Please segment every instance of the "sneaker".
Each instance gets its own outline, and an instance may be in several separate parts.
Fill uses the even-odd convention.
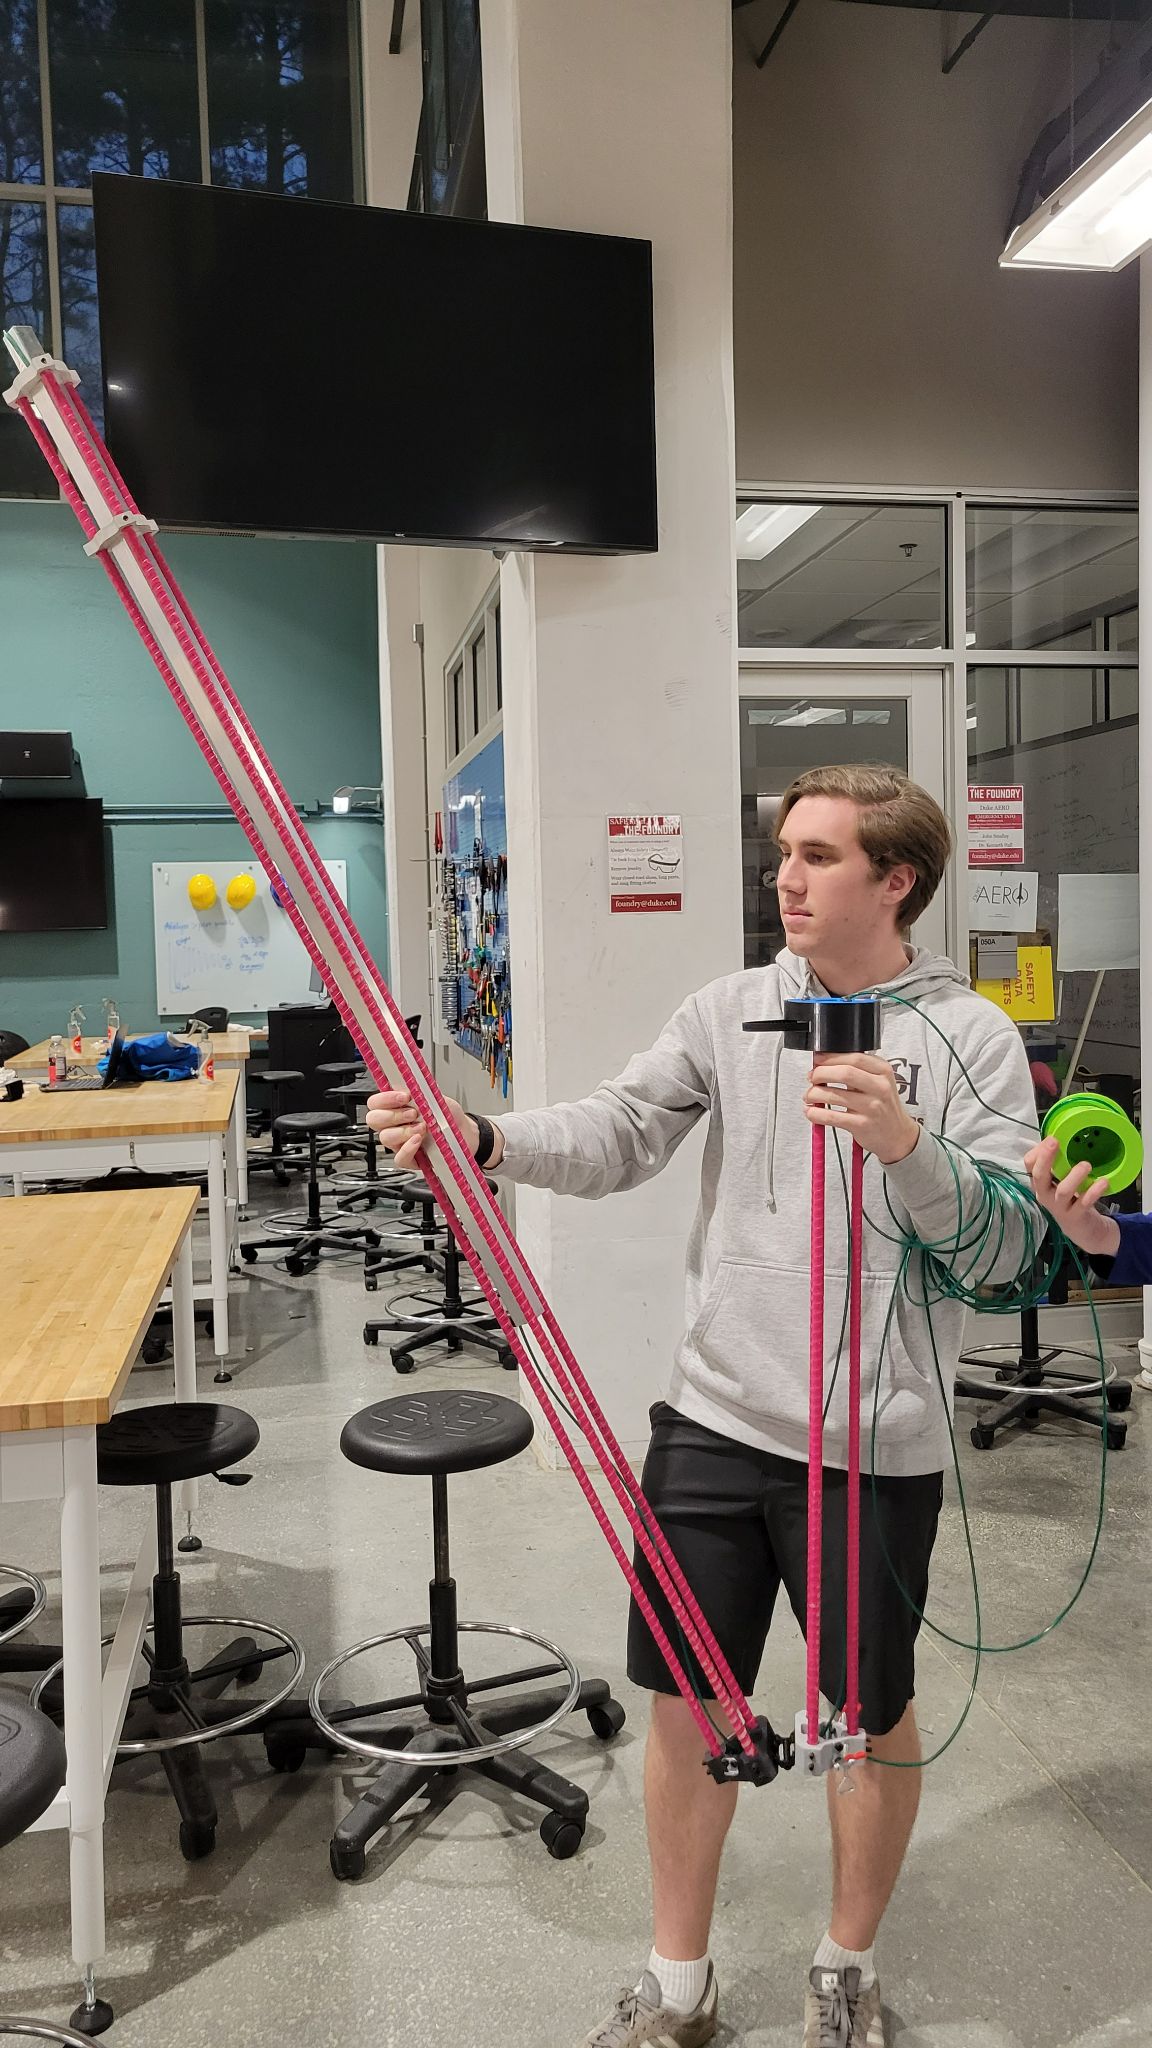
[[[653,1972],[645,1970],[638,1986],[622,1992],[614,2010],[602,2024],[586,2036],[580,2048],[637,2048],[637,2044],[650,2044],[650,2048],[703,2048],[716,2034],[717,1988],[713,1968],[710,1964],[705,1990],[698,2005],[686,2015],[661,2006],[661,1987]]]
[[[806,2002],[803,2048],[886,2048],[878,1979],[866,1990],[860,1989],[860,1971],[854,1967],[844,1970],[813,1967],[810,1973]]]

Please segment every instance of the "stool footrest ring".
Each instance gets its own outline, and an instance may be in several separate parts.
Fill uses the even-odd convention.
[[[47,1592],[43,1581],[33,1574],[13,1565],[0,1564],[0,1594],[4,1593],[3,1581],[13,1581],[15,1591],[22,1589],[32,1595],[32,1604],[9,1627],[0,1629],[0,1645],[5,1644],[30,1625],[43,1613],[47,1603]]]
[[[337,1726],[326,1720],[320,1697],[327,1681],[353,1659],[392,1642],[426,1638],[431,1634],[429,1623],[399,1628],[360,1642],[331,1660],[318,1675],[309,1694],[309,1712],[316,1726],[337,1748],[380,1761],[416,1763],[432,1768],[457,1769],[461,1762],[479,1763],[529,1745],[564,1719],[578,1702],[582,1680],[574,1661],[556,1644],[536,1633],[504,1623],[458,1622],[459,1633],[495,1635],[527,1643],[547,1652],[569,1677],[568,1691],[560,1706],[534,1723],[484,1745],[461,1742],[459,1748],[446,1750],[393,1749],[352,1736],[346,1725]],[[517,1674],[508,1674],[510,1686],[519,1682]]]
[[[190,1616],[183,1619],[183,1628],[216,1627],[235,1629],[269,1637],[292,1657],[292,1669],[285,1683],[270,1697],[224,1721],[204,1728],[190,1728],[187,1733],[166,1737],[119,1741],[117,1756],[159,1753],[214,1741],[253,1727],[291,1695],[304,1673],[305,1655],[300,1643],[293,1637],[272,1624],[243,1617],[225,1616]],[[63,1659],[59,1659],[38,1681],[30,1696],[32,1706],[37,1706],[46,1687],[63,1669]],[[107,1647],[116,1639],[110,1635],[102,1638],[102,1647]]]

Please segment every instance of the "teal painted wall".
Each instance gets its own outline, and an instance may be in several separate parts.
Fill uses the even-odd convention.
[[[341,784],[377,785],[381,779],[375,550],[371,545],[175,536],[163,540],[172,568],[294,802],[326,805]],[[99,566],[86,558],[72,511],[55,504],[0,503],[0,724],[6,729],[70,728],[80,756],[87,792],[110,806],[220,805],[220,792]],[[157,860],[219,862],[248,857],[240,829],[223,818],[217,822],[109,822],[110,927],[102,933],[0,934],[0,1024],[33,1041],[66,1025],[72,1002],[81,1002],[91,1030],[102,1017],[102,997],[113,994],[130,1029],[157,1025],[150,865]],[[383,831],[378,818],[308,820],[321,855],[347,859],[349,907],[371,951],[387,972],[387,923]]]

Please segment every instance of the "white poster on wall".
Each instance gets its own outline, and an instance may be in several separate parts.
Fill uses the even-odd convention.
[[[1003,869],[976,867],[968,871],[969,927],[973,932],[1000,933],[1034,932],[1037,922],[1038,872],[1014,868]]]
[[[1022,785],[970,785],[968,790],[968,864],[970,868],[995,868],[1024,867],[1024,793]]]
[[[1058,881],[1059,931],[1057,966],[1060,973],[1139,968],[1139,877],[1134,874],[1062,874]]]
[[[683,854],[681,814],[619,814],[608,817],[608,868],[610,908],[613,913],[654,912],[681,912],[683,907]]]

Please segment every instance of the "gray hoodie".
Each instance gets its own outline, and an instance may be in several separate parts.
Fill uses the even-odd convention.
[[[824,991],[805,963],[785,949],[771,967],[724,976],[685,1000],[652,1047],[581,1102],[501,1117],[506,1150],[497,1172],[513,1182],[592,1199],[633,1188],[657,1175],[701,1116],[708,1116],[699,1203],[687,1250],[685,1332],[676,1352],[668,1400],[676,1410],[728,1437],[795,1459],[807,1459],[811,1132],[802,1104],[811,1055],[783,1048],[778,1034],[744,1034],[743,1020],[781,1016],[783,1000]],[[1036,1134],[1034,1099],[1024,1048],[1014,1024],[970,987],[950,961],[919,950],[901,975],[882,987],[882,1051],[893,1067],[906,1108],[924,1130],[909,1158],[886,1168],[866,1161],[862,1304],[862,1458],[868,1469],[878,1356],[902,1250],[892,1216],[926,1243],[947,1240],[956,1232],[958,1192],[969,1224],[981,1214],[983,1195],[971,1162],[933,1136],[940,1132],[980,1159],[1017,1169]],[[933,1472],[952,1462],[925,1311],[901,1289],[881,1362],[876,1470],[889,1476]],[[837,1356],[846,1289],[847,1235],[843,1187],[833,1148],[839,1147],[846,1175],[851,1143],[830,1131],[827,1170],[826,1387]],[[982,1265],[966,1272],[966,1282],[1010,1280],[1022,1261],[1024,1228],[1009,1210],[1003,1235],[992,1229]],[[964,1325],[964,1305],[946,1299],[932,1306],[932,1325],[949,1401]],[[843,1468],[847,1462],[846,1350],[825,1424],[825,1463]],[[914,1256],[908,1277],[912,1296],[921,1296],[921,1259]]]

